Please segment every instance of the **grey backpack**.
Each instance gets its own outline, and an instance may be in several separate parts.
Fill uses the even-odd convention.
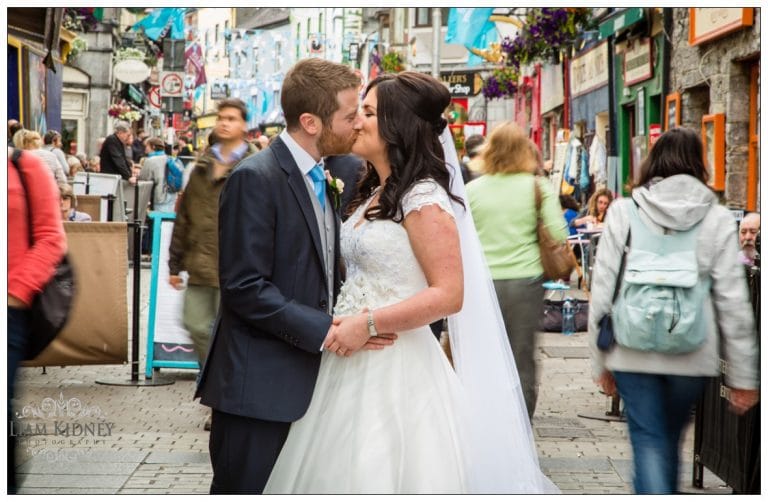
[[[612,310],[613,323],[617,344],[635,350],[677,354],[692,352],[698,349],[706,339],[708,331],[703,321],[703,310],[709,294],[711,279],[708,273],[702,274],[698,267],[696,254],[697,238],[702,221],[688,230],[672,234],[658,234],[649,229],[640,218],[636,204],[630,204],[630,228],[632,239],[620,292]]]

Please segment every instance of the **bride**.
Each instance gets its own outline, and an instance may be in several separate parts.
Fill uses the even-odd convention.
[[[293,425],[265,489],[265,493],[532,493],[557,492],[557,488],[541,473],[518,378],[491,283],[464,196],[456,155],[442,112],[450,103],[449,91],[434,78],[414,72],[380,76],[367,86],[353,152],[367,161],[368,168],[340,235],[347,276],[336,303],[333,333],[326,342],[315,390],[307,414]],[[428,325],[448,315],[455,369],[450,365]],[[394,345],[378,350],[359,350],[375,332],[399,334]]]

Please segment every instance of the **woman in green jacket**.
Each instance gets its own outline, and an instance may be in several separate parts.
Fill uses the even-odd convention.
[[[533,416],[537,400],[536,366],[534,358],[535,338],[542,310],[544,291],[542,287],[544,280],[536,232],[536,212],[534,183],[538,183],[542,197],[541,216],[553,239],[565,241],[567,234],[567,227],[557,196],[547,181],[533,176],[538,162],[532,144],[519,126],[511,122],[505,122],[493,130],[481,152],[485,175],[467,184],[467,194],[472,214],[492,277],[512,350],[520,377],[529,417]]]

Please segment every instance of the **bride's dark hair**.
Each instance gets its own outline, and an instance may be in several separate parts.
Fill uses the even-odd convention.
[[[377,95],[377,121],[379,133],[386,147],[391,170],[379,198],[378,204],[367,209],[364,216],[369,220],[388,219],[398,222],[403,221],[402,206],[403,195],[419,180],[433,179],[444,188],[451,198],[463,205],[461,198],[452,195],[449,188],[450,176],[445,164],[444,154],[439,136],[448,124],[442,113],[450,103],[450,92],[439,81],[425,74],[408,71],[396,75],[388,74],[382,75],[370,82],[365,91],[365,96],[375,87]],[[348,214],[352,213],[360,204],[369,198],[380,183],[379,176],[371,164],[366,162],[366,172],[358,185],[358,193],[350,204]]]

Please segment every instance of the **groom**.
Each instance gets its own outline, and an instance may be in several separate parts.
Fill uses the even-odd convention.
[[[346,66],[315,58],[299,61],[285,76],[280,99],[287,127],[269,148],[243,160],[229,177],[220,198],[219,223],[219,266],[221,302],[209,353],[199,381],[196,397],[213,410],[209,448],[214,472],[211,493],[261,493],[288,434],[291,423],[302,417],[309,406],[318,372],[321,349],[333,331],[331,311],[341,282],[339,263],[339,220],[320,164],[323,156],[348,153],[355,139],[360,79]],[[368,342],[380,346],[392,342],[382,338]]]

